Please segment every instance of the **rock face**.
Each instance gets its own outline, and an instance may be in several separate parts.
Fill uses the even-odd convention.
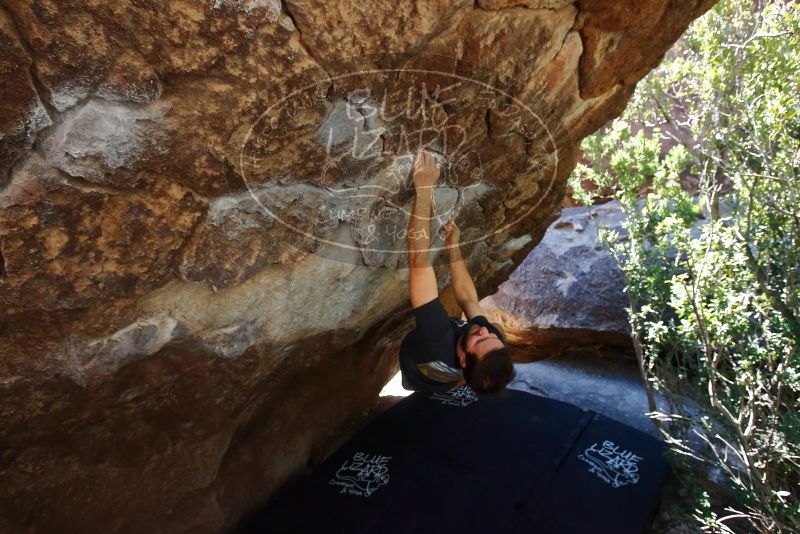
[[[255,0],[98,1],[0,0],[0,327],[0,531],[151,532],[212,532],[231,529],[245,512],[264,502],[281,484],[323,458],[396,370],[397,345],[412,325],[406,289],[404,229],[413,195],[408,183],[409,160],[421,144],[444,155],[443,177],[436,193],[435,247],[441,244],[440,226],[448,216],[457,219],[480,293],[489,294],[524,259],[556,215],[578,141],[621,112],[636,85],[694,18],[710,8],[714,1],[525,0],[342,2]],[[437,266],[443,285],[447,267]]]
[[[564,358],[543,360],[515,365],[516,377],[507,387],[574,404],[586,410],[592,410],[645,432],[658,439],[664,439],[655,424],[646,414],[650,411],[646,394],[637,363],[629,358],[609,356],[598,357],[594,354],[576,352]]]
[[[532,347],[535,355],[542,357],[560,355],[563,351],[592,345],[632,348],[625,308],[629,305],[624,290],[624,278],[605,245],[598,241],[598,230],[604,227],[625,235],[620,225],[625,216],[617,201],[612,201],[601,205],[563,209],[560,218],[549,227],[542,240],[494,294],[482,300],[481,304],[491,319],[502,324],[512,344]]]

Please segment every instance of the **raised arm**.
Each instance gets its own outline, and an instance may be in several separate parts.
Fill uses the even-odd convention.
[[[415,188],[415,197],[413,209],[409,222],[407,233],[409,276],[409,291],[413,309],[416,308],[438,297],[438,292],[435,274],[429,258],[431,235],[431,230],[430,226],[433,189],[439,176],[439,170],[432,155],[426,151],[422,150],[416,156],[412,176]]]
[[[445,225],[445,244],[448,252],[452,286],[456,300],[468,319],[484,314],[480,306],[477,292],[473,281],[468,271],[460,249],[460,231],[451,218]]]

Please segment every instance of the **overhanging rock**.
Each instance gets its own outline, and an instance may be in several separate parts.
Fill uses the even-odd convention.
[[[1,0],[0,5],[0,73],[0,415],[1,531],[52,530],[67,524],[75,532],[210,532],[226,529],[296,473],[324,457],[349,420],[360,415],[395,369],[398,343],[411,326],[403,265],[403,228],[412,196],[407,180],[409,156],[422,143],[445,155],[447,165],[435,197],[439,219],[454,215],[468,244],[465,251],[482,296],[495,289],[532,249],[556,214],[579,140],[620,113],[639,80],[711,1],[617,0],[335,2],[278,0],[43,2]]]

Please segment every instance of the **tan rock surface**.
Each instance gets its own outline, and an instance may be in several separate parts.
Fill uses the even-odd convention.
[[[356,2],[249,0],[102,1],[0,0],[0,329],[0,532],[213,532],[227,529],[289,479],[320,460],[371,402],[396,367],[396,348],[412,325],[407,295],[403,231],[413,196],[407,181],[411,154],[422,143],[448,155],[441,186],[436,190],[436,232],[447,216],[456,217],[481,295],[493,291],[526,256],[557,214],[578,141],[621,112],[636,84],[687,26],[714,2],[521,0]]]

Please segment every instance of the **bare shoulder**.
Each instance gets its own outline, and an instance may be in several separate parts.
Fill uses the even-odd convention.
[[[438,291],[435,272],[431,266],[417,267],[413,266],[409,268],[409,291],[412,304],[412,308],[416,308],[438,297]]]

